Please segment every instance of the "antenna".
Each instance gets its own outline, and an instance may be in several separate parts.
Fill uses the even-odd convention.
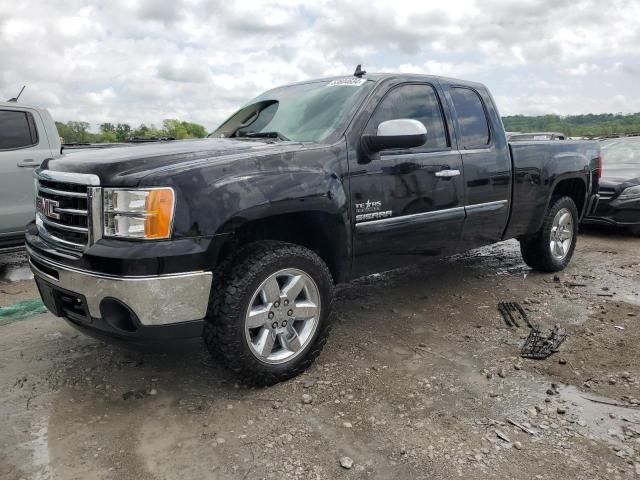
[[[356,77],[360,78],[367,73],[367,72],[361,69],[361,64],[358,64],[355,70],[353,75]]]
[[[15,97],[8,100],[8,102],[17,102],[19,98],[23,92],[25,88],[25,86],[23,86],[20,91],[18,95]]]

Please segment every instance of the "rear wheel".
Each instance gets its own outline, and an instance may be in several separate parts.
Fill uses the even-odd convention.
[[[205,342],[211,354],[225,366],[251,383],[262,385],[274,384],[297,375],[309,367],[322,350],[330,330],[330,316],[333,299],[333,283],[329,270],[319,256],[304,247],[280,242],[267,241],[250,244],[239,252],[216,273],[204,333]]]
[[[535,235],[520,240],[521,253],[526,264],[536,270],[547,272],[554,272],[562,270],[567,266],[571,259],[576,246],[578,227],[578,213],[575,203],[571,197],[553,197],[549,210],[546,214],[542,227]]]
[[[637,225],[630,227],[630,231],[633,235],[640,236],[640,225]]]

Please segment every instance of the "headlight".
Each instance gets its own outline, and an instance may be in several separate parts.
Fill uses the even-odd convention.
[[[637,186],[628,187],[624,190],[622,192],[618,198],[621,199],[627,199],[640,198],[640,185],[635,185]]]
[[[138,189],[132,190],[105,188],[104,193],[104,237],[117,237],[141,239],[165,239],[170,238],[174,211],[175,197],[173,188],[161,188]]]

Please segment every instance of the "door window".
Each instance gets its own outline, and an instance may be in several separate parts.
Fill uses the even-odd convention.
[[[452,100],[456,111],[460,132],[462,147],[466,149],[481,148],[489,144],[490,140],[490,131],[484,107],[481,99],[477,93],[473,89],[456,87],[451,89]]]
[[[0,112],[0,150],[10,150],[28,147],[38,143],[37,133],[34,120],[31,114],[27,112],[5,110]]]
[[[444,121],[440,102],[433,87],[425,84],[401,85],[390,91],[383,99],[378,106],[370,120],[366,130],[368,134],[375,134],[379,124],[384,121],[396,119],[414,119],[422,122],[427,130],[427,140],[425,144],[419,147],[411,149],[410,152],[441,150],[447,149],[450,145]]]

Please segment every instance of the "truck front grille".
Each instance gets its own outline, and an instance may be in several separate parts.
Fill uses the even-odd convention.
[[[75,250],[83,250],[95,241],[101,230],[93,227],[93,223],[96,219],[99,227],[101,216],[101,188],[93,186],[100,183],[94,175],[73,174],[43,170],[38,170],[35,175],[36,179],[36,222],[40,233],[44,239],[63,248]]]

